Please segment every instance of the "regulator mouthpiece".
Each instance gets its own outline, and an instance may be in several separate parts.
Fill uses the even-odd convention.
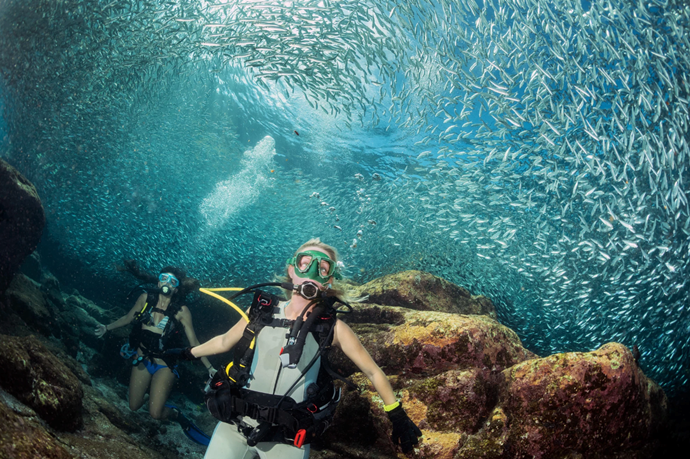
[[[292,285],[292,290],[307,300],[311,300],[315,299],[320,296],[325,296],[325,292],[322,292],[316,284],[311,282],[304,282],[303,284],[297,285]]]

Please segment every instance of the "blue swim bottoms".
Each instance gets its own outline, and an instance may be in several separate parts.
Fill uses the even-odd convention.
[[[143,363],[150,374],[153,375],[159,370],[163,368],[167,368],[167,366],[165,365],[158,364],[154,362],[149,361],[148,359],[145,359],[141,362]],[[179,374],[176,369],[178,365],[175,365],[171,370],[175,376],[179,379]]]

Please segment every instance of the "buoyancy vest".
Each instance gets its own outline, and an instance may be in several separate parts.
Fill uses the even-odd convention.
[[[315,383],[320,369],[320,363],[321,357],[316,355],[319,350],[319,345],[311,333],[307,336],[299,362],[292,368],[288,366],[283,368],[280,357],[282,351],[287,343],[286,335],[289,330],[288,326],[291,322],[286,319],[284,311],[285,305],[280,302],[273,315],[275,320],[263,327],[261,331],[256,338],[255,352],[250,371],[251,377],[243,388],[257,392],[276,395],[286,394],[298,403],[304,401],[307,397],[306,388]],[[305,368],[315,356],[317,360],[309,369]],[[306,370],[305,375],[301,374]]]
[[[152,361],[157,358],[163,360],[171,369],[177,364],[177,359],[171,355],[166,355],[165,350],[184,346],[183,334],[184,330],[182,325],[175,317],[181,309],[181,305],[172,301],[165,310],[156,308],[160,294],[149,293],[144,306],[134,319],[134,325],[129,337],[129,344],[132,349],[140,348],[144,353],[144,357]],[[154,326],[152,316],[156,312],[162,313],[168,320],[161,334],[143,328],[143,325]]]
[[[328,351],[332,343],[336,320],[334,308],[318,305],[302,324],[287,319],[284,313],[285,305],[275,296],[257,290],[249,312],[249,322],[242,337],[236,346],[234,360],[215,376],[206,395],[206,403],[212,415],[223,422],[236,423],[248,438],[250,446],[259,441],[282,441],[300,447],[323,433],[331,424],[341,393],[333,384],[333,378],[344,379],[330,369],[327,357]],[[305,325],[296,330],[296,325]]]

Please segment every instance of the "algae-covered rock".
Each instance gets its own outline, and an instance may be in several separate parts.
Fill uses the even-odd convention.
[[[73,457],[56,439],[52,437],[35,417],[28,413],[24,414],[19,414],[15,412],[0,399],[0,447],[0,459],[33,459],[37,458],[50,459],[69,459]]]
[[[482,314],[496,318],[495,308],[490,300],[483,296],[473,296],[465,289],[433,275],[422,271],[405,271],[375,279],[355,289],[358,295],[363,296],[368,295],[368,302],[381,305],[392,306],[399,306],[416,310],[449,312],[461,314]]]
[[[44,273],[41,277],[43,283],[39,284],[22,274],[16,275],[6,292],[7,301],[11,308],[21,319],[22,324],[18,323],[11,326],[0,326],[3,333],[18,336],[30,334],[37,332],[47,337],[52,336],[60,339],[64,344],[69,355],[75,357],[79,350],[81,338],[96,340],[93,331],[97,322],[91,318],[82,310],[67,307],[62,298],[57,281],[53,276]],[[14,317],[5,315],[5,320],[17,321]],[[24,328],[28,328],[32,331],[27,333]]]
[[[452,370],[424,380],[411,382],[406,389],[409,397],[424,404],[424,416],[421,420],[423,425],[438,432],[473,433],[479,429],[488,416],[491,409],[495,403],[497,388],[496,383],[490,380],[490,373],[475,368],[470,370]]]
[[[586,457],[613,457],[615,453],[629,452],[628,457],[648,457],[655,436],[663,425],[667,409],[666,396],[659,386],[645,376],[635,362],[632,353],[622,344],[610,343],[593,352],[558,354],[521,363],[503,372],[504,380],[498,402],[509,418],[511,450],[538,457],[558,457],[568,451],[575,451]]]
[[[66,304],[69,309],[74,311],[78,311],[80,324],[90,330],[92,330],[98,323],[108,323],[117,319],[119,316],[110,311],[99,306],[92,301],[77,294],[75,295],[71,295],[66,298]]]
[[[0,159],[0,295],[4,292],[22,263],[36,248],[42,234],[45,223],[45,212],[35,187],[20,173],[6,162]]]
[[[9,303],[13,310],[31,327],[46,336],[50,336],[56,327],[54,314],[46,300],[39,284],[23,274],[17,274],[13,280],[6,292]]]
[[[317,448],[325,446],[330,450],[336,452],[341,457],[387,457],[393,452],[391,443],[387,435],[385,425],[388,421],[378,413],[374,412],[375,407],[370,397],[361,396],[358,391],[344,391],[333,421],[333,427],[326,431],[323,437],[317,440],[316,444]],[[363,376],[359,373],[352,378],[359,383],[363,390],[368,387]]]
[[[364,346],[387,375],[411,419],[422,429],[423,439],[418,449],[418,457],[453,459],[465,438],[481,429],[494,408],[498,394],[498,376],[503,369],[537,356],[524,348],[514,332],[491,318],[483,315],[465,315],[368,304],[357,304],[352,314],[341,316],[359,337]],[[327,439],[329,449],[341,453],[343,457],[397,457],[398,451],[390,440],[391,426],[383,409],[383,403],[371,384],[339,350],[333,349],[328,359],[342,374],[349,375],[359,386],[360,390],[343,398],[334,422],[333,432]],[[342,431],[347,432],[348,442],[338,439]],[[369,407],[369,411],[362,411],[362,406]]]
[[[3,335],[0,339],[0,385],[8,392],[33,409],[52,427],[59,430],[74,431],[82,425],[81,413],[83,392],[80,382],[68,368],[34,337],[17,338]]]
[[[509,443],[508,418],[501,407],[496,407],[488,418],[480,431],[475,435],[464,437],[460,443],[458,451],[453,459],[473,459],[477,458],[486,459],[506,459],[516,457],[526,457],[517,452],[509,452],[506,447]],[[565,455],[563,459],[571,456]]]
[[[334,419],[333,426],[326,434],[324,440],[328,449],[338,452],[340,457],[355,458],[393,458],[404,457],[391,440],[392,426],[383,408],[383,403],[374,388],[363,374],[357,373],[350,378],[359,387],[359,391],[350,392],[343,397]],[[464,434],[454,431],[434,430],[426,421],[430,408],[413,394],[419,394],[419,381],[410,390],[404,389],[398,391],[398,396],[411,420],[420,427],[422,433],[415,457],[422,459],[452,459]],[[352,429],[366,433],[366,435],[352,435]]]
[[[451,370],[476,368],[498,371],[536,356],[523,347],[516,333],[487,316],[479,315],[462,315],[439,312],[410,310],[406,308],[358,304],[352,315],[340,317],[350,325],[379,366],[388,374],[409,374],[421,376],[435,375]],[[335,350],[330,357],[334,364],[345,375],[355,372],[357,368],[339,350]]]
[[[423,435],[416,457],[438,459],[581,458],[616,459],[627,457],[639,459],[652,457],[656,433],[663,424],[666,411],[666,400],[662,390],[640,371],[631,354],[624,346],[612,343],[594,352],[561,354],[540,358],[524,348],[514,332],[486,315],[464,315],[371,304],[357,304],[352,314],[340,316],[353,329],[373,358],[385,372],[409,416],[422,429]],[[344,457],[395,457],[399,452],[390,442],[391,426],[383,409],[383,403],[371,384],[337,348],[328,356],[334,367],[357,383],[359,390],[343,398],[332,428],[336,433],[326,437],[328,450],[338,452]],[[340,431],[348,432],[348,443],[337,438]]]
[[[42,271],[40,279],[41,289],[45,296],[47,301],[55,306],[59,312],[65,310],[65,303],[58,279],[50,273],[46,271]]]
[[[454,370],[423,379],[410,379],[400,375],[391,377],[393,386],[409,417],[419,426],[423,434],[415,457],[424,458],[470,459],[555,458],[640,459],[653,457],[659,431],[663,426],[667,408],[664,392],[638,369],[629,350],[620,344],[610,343],[593,352],[560,354],[519,363],[499,374],[472,370]],[[342,452],[347,457],[364,457],[354,453],[368,448],[372,457],[395,457],[398,452],[391,443],[381,440],[390,437],[391,427],[383,410],[383,403],[371,384],[360,372],[351,376],[360,389],[343,398],[333,428],[337,434],[331,434],[329,449]],[[358,429],[375,431],[374,439],[353,435],[347,446],[336,435],[350,424],[358,424]],[[362,413],[361,406],[370,406],[370,413]]]

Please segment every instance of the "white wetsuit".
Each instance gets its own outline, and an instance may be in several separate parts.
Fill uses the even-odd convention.
[[[250,382],[244,387],[253,391],[283,396],[301,374],[318,351],[318,344],[310,332],[307,337],[301,357],[295,369],[282,368],[279,356],[282,348],[287,345],[286,335],[290,330],[286,328],[265,326],[257,337],[251,371]],[[219,422],[215,429],[204,459],[249,459],[253,458],[268,459],[305,459],[309,457],[310,448],[308,444],[298,448],[287,443],[261,442],[253,447],[247,445],[246,437],[238,431],[238,427],[229,423]],[[302,377],[288,396],[298,403],[306,400],[306,390],[309,385],[316,382],[320,367],[320,356],[304,377]],[[275,318],[285,319],[284,310],[287,303],[282,301],[276,309]],[[245,418],[241,422],[250,426],[255,426],[259,423],[255,419]]]

